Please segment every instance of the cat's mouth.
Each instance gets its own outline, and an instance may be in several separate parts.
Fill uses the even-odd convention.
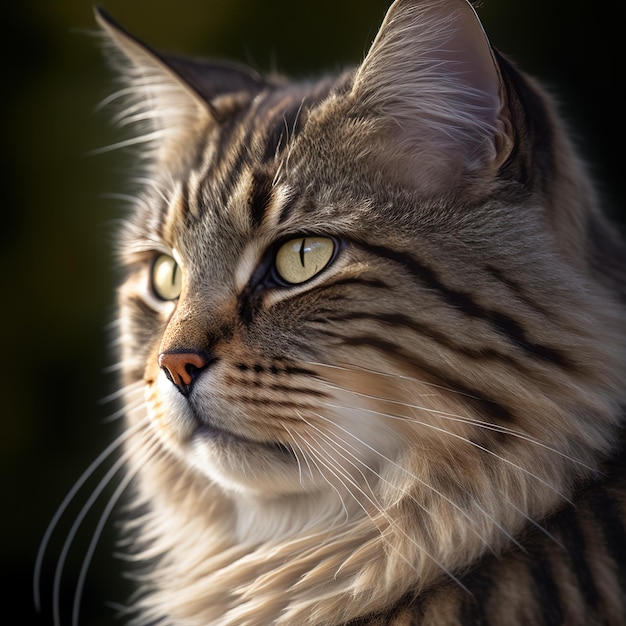
[[[224,445],[234,445],[261,448],[288,457],[295,459],[295,453],[291,447],[280,442],[272,441],[261,441],[249,438],[236,434],[231,431],[227,430],[204,423],[197,426],[191,439],[204,441],[208,441]]]
[[[197,425],[185,448],[185,460],[213,483],[221,487],[228,492],[235,490],[267,495],[274,494],[282,496],[301,492],[311,486],[317,488],[313,480],[303,476],[296,452],[287,444],[271,439],[252,439],[258,433],[251,433],[252,437],[234,432],[227,428],[204,422]],[[273,434],[269,433],[266,437],[271,438]]]

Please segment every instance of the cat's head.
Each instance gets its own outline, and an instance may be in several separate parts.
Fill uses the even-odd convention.
[[[619,356],[611,293],[593,282],[584,227],[596,215],[587,183],[543,96],[489,45],[472,7],[463,0],[395,1],[362,65],[337,77],[310,84],[263,76],[238,65],[198,61],[160,54],[131,37],[101,12],[99,20],[126,60],[129,100],[120,120],[143,128],[133,141],[142,147],[145,185],[120,239],[126,277],[120,292],[122,363],[129,394],[129,420],[151,434],[149,459],[167,457],[170,465],[230,494],[259,494],[267,498],[325,493],[351,511],[365,510],[372,516],[402,501],[414,503],[419,515],[471,516],[482,527],[520,524],[527,512],[545,507],[567,492],[570,478],[594,465],[597,452],[607,447],[614,421],[611,394]],[[508,506],[483,503],[495,493]]]

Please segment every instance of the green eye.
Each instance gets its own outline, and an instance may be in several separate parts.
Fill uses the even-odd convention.
[[[174,300],[179,297],[182,289],[182,270],[176,261],[170,255],[161,254],[155,260],[152,267],[152,287],[154,292],[160,299],[167,300]]]
[[[275,264],[276,270],[280,278],[290,284],[299,284],[305,282],[323,270],[333,258],[335,247],[334,239],[323,237],[300,237],[287,242],[280,247],[276,255]]]

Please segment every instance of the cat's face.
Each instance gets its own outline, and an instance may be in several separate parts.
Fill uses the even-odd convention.
[[[270,154],[278,150],[273,125],[283,126],[283,109],[275,120],[250,118],[245,138],[238,144],[230,137],[229,151],[242,154],[238,169],[224,181],[226,165],[210,153],[197,172],[188,172],[148,202],[153,219],[141,216],[141,235],[131,228],[128,232],[129,249],[146,241],[158,242],[157,249],[139,252],[129,263],[133,270],[122,292],[122,317],[130,322],[129,333],[140,340],[131,343],[126,361],[138,363],[130,378],[143,381],[151,423],[166,446],[181,460],[227,488],[278,494],[333,488],[350,476],[379,470],[382,459],[397,453],[401,443],[400,428],[377,413],[390,409],[373,396],[398,398],[383,355],[370,354],[368,347],[350,347],[342,331],[349,322],[353,339],[372,335],[377,315],[387,315],[391,327],[410,314],[412,305],[399,296],[392,264],[367,250],[367,234],[383,216],[373,208],[373,194],[389,220],[393,218],[392,198],[367,186],[339,194],[336,182],[322,178],[330,156],[321,154],[302,131],[298,145],[280,158],[264,163],[250,143]],[[219,145],[226,131],[218,127],[211,140]],[[305,116],[299,101],[294,101],[298,116]]]
[[[569,479],[561,470],[566,461],[576,468],[588,449],[604,445],[602,422],[609,412],[591,388],[604,378],[612,357],[597,352],[593,328],[576,311],[586,298],[568,255],[578,255],[573,225],[567,234],[567,254],[549,213],[550,195],[544,184],[548,151],[533,157],[533,149],[546,139],[515,128],[523,117],[542,108],[538,97],[507,96],[501,70],[468,4],[457,2],[399,2],[395,4],[362,67],[335,80],[309,86],[266,81],[237,68],[186,69],[175,59],[168,64],[118,31],[112,35],[138,67],[139,95],[149,102],[145,117],[155,122],[147,185],[123,236],[122,255],[129,274],[121,290],[122,352],[126,382],[145,393],[147,428],[170,459],[228,490],[270,496],[327,491],[374,510],[421,489],[420,502],[482,501],[495,466],[503,476],[500,495],[532,509],[532,498],[553,500]],[[593,413],[598,427],[581,436],[578,421]],[[501,515],[516,517],[513,507]]]

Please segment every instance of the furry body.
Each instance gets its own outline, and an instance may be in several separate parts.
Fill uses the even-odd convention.
[[[164,56],[136,41],[102,14],[99,20],[129,62],[130,99],[120,121],[147,126],[135,141],[143,146],[146,185],[121,236],[120,253],[127,273],[120,291],[120,341],[130,432],[126,453],[140,516],[131,523],[137,561],[146,560],[135,623],[179,626],[439,624],[625,624],[626,510],[623,441],[626,280],[624,247],[601,214],[593,189],[544,92],[490,47],[471,7],[462,0],[396,1],[361,67],[312,85],[260,76],[245,68]],[[278,261],[293,260],[296,279]],[[158,263],[172,276],[163,282]]]

